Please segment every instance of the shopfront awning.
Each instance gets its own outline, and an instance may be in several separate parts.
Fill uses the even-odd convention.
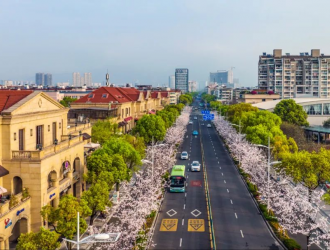
[[[7,169],[0,165],[0,177],[2,177],[9,174],[9,171]]]
[[[87,133],[83,133],[82,136],[83,136],[83,140],[87,140],[91,138],[91,136]]]
[[[127,122],[133,119],[132,117],[128,117],[123,120]]]

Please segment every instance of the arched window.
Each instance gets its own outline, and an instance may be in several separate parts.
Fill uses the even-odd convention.
[[[17,176],[13,178],[13,193],[14,195],[18,194],[22,192],[22,187],[23,187],[22,183],[22,179],[19,177]]]

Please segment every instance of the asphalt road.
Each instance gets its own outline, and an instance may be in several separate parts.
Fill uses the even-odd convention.
[[[210,122],[202,122],[202,117],[199,110],[192,113],[191,117],[197,116],[199,120],[194,120],[194,125],[189,125],[183,143],[181,147],[181,151],[188,151],[189,155],[189,160],[179,160],[180,154],[177,155],[177,165],[186,165],[186,170],[188,170],[193,160],[197,160],[203,164],[202,157],[202,150],[204,154],[204,161],[206,168],[210,195],[215,236],[216,248],[225,250],[252,249],[269,249],[273,250],[282,249],[270,232],[244,184],[238,172],[218,135],[214,127],[208,128],[206,125]],[[211,249],[210,235],[209,231],[206,201],[206,197],[204,188],[203,169],[199,172],[187,172],[187,188],[186,193],[171,193],[167,192],[157,221],[153,239],[152,249]],[[200,225],[200,221],[193,221],[192,226],[194,231],[188,231],[188,219],[200,219],[204,221],[204,229]],[[201,213],[196,217],[190,213],[196,209]],[[195,138],[192,134],[192,130],[197,130],[200,134]],[[176,212],[172,216],[171,210]]]
[[[245,185],[217,133],[214,127],[210,128],[203,125],[201,130],[203,147],[210,194],[215,235],[216,249],[283,249],[271,234]]]
[[[195,130],[199,131],[199,121],[192,118],[199,113],[196,112],[191,115],[191,120],[193,120],[193,124],[189,125],[180,151],[177,155],[177,165],[186,165],[186,171],[187,185],[185,193],[173,193],[167,192],[158,218],[156,224],[151,249],[211,249],[207,212],[206,199],[203,176],[203,170],[201,167],[201,172],[190,172],[191,163],[196,160],[202,163],[200,136],[192,136],[192,131]],[[189,155],[189,160],[181,160],[180,155],[181,151],[187,151]]]

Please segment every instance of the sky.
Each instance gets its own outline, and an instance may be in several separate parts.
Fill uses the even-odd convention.
[[[209,73],[218,70],[227,70],[234,66],[234,78],[239,78],[241,86],[257,86],[258,60],[262,52],[272,53],[273,49],[282,49],[283,53],[297,54],[301,52],[308,52],[312,49],[321,49],[321,53],[330,54],[329,10],[330,0],[162,0],[58,0],[54,1],[36,0],[1,0],[0,5],[0,80],[23,80],[34,81],[36,72],[53,73],[53,82],[72,82],[72,72],[92,72],[93,82],[104,82],[107,69],[110,75],[110,82],[118,84],[128,83],[150,84],[161,86],[168,83],[168,77],[174,74],[175,68],[189,68],[189,80],[195,80],[202,84],[209,80]]]

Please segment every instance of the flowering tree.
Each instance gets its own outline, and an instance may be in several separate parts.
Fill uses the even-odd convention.
[[[289,231],[293,234],[302,234],[306,236],[308,246],[314,243],[320,244],[322,242],[323,245],[330,244],[330,235],[327,231],[328,227],[325,217],[320,215],[320,203],[323,192],[316,189],[311,197],[307,195],[308,191],[302,185],[294,186],[290,185],[290,180],[284,175],[284,171],[276,173],[281,176],[281,183],[273,179],[267,180],[266,156],[262,154],[261,150],[254,145],[249,143],[237,133],[230,123],[220,117],[215,115],[214,125],[219,133],[226,142],[232,157],[240,160],[240,166],[249,176],[250,182],[256,185],[261,196],[269,198],[269,209],[273,210],[282,228]],[[262,203],[267,200],[261,200]]]
[[[151,162],[153,158],[153,171],[149,166],[136,173],[135,182],[131,183],[126,182],[122,183],[123,194],[117,206],[113,207],[114,211],[110,222],[105,229],[106,232],[120,232],[121,236],[117,242],[110,244],[103,244],[99,243],[94,248],[103,249],[133,249],[136,244],[136,238],[143,233],[147,239],[150,235],[150,232],[145,232],[144,227],[146,217],[159,208],[163,198],[162,188],[165,187],[161,177],[175,164],[176,148],[175,144],[181,143],[185,134],[191,111],[191,107],[185,107],[181,114],[176,121],[176,125],[168,129],[163,143],[147,147],[145,160]],[[96,227],[90,226],[88,231],[92,234],[98,232]],[[144,241],[141,246],[144,247],[147,241]]]

